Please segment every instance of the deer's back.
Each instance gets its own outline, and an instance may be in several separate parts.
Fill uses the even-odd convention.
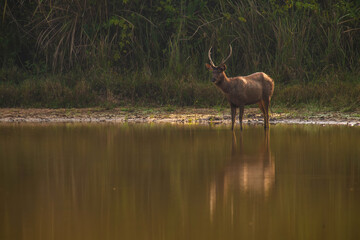
[[[227,97],[229,101],[237,106],[253,104],[259,102],[260,100],[269,98],[270,99],[273,93],[274,85],[273,80],[266,74],[261,72],[257,72],[247,76],[242,76],[231,79],[232,89],[230,93]]]
[[[250,75],[242,77],[250,82],[255,82],[261,85],[262,93],[264,98],[271,98],[273,94],[274,88],[274,82],[266,73],[262,72],[257,72]]]

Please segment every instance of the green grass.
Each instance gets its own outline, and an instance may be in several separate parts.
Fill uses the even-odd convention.
[[[316,108],[323,109],[330,108],[331,110],[344,111],[353,111],[360,106],[360,83],[351,82],[336,80],[329,82],[323,82],[304,84],[297,84],[284,86],[280,85],[275,91],[273,104],[288,107],[302,108],[307,106],[314,109],[311,110],[316,110]]]
[[[123,76],[105,69],[98,69],[93,72],[71,73],[65,75],[57,74],[50,74],[37,77],[20,73],[21,77],[15,81],[0,82],[0,107],[41,107],[50,108],[93,107],[97,106],[106,109],[122,106],[134,106],[130,108],[125,107],[121,110],[131,112],[135,106],[163,106],[166,112],[173,112],[177,106],[214,107],[221,113],[228,105],[221,92],[205,77],[199,79],[190,74],[183,76],[172,76],[166,72],[157,76],[149,76],[139,73]],[[351,112],[357,110],[360,105],[360,81],[353,80],[359,77],[358,73],[348,74],[332,74],[316,82],[283,84],[275,82],[275,90],[271,106],[278,111],[283,111],[288,108],[307,108],[312,111],[334,110],[345,112]]]
[[[167,112],[174,112],[176,109],[174,106],[168,105],[163,109]]]

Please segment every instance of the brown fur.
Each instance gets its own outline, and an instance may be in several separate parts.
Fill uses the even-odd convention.
[[[206,64],[206,66],[212,73],[212,80],[217,87],[222,91],[230,104],[231,108],[232,124],[232,130],[234,129],[234,125],[236,112],[236,108],[239,108],[240,112],[239,116],[240,124],[240,128],[242,131],[242,121],[244,110],[244,106],[257,103],[264,116],[264,129],[269,128],[269,107],[271,99],[274,89],[274,81],[266,74],[262,72],[258,72],[247,76],[240,76],[229,78],[225,75],[226,66],[227,65],[223,64],[218,67],[211,66],[210,64]]]

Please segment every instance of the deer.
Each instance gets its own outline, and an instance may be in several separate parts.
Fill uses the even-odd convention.
[[[244,214],[238,207],[234,207],[233,198],[240,192],[242,192],[268,199],[273,193],[276,180],[276,162],[270,147],[270,134],[267,130],[264,135],[263,140],[256,145],[254,150],[245,146],[243,138],[243,132],[237,135],[233,130],[232,135],[231,154],[229,161],[227,161],[223,168],[215,176],[211,181],[208,188],[209,194],[210,220],[212,221],[218,207],[223,214],[229,207],[233,213],[230,214]]]
[[[225,62],[229,59],[232,54],[232,48],[230,44],[230,53],[226,58],[222,60],[218,67],[216,66],[211,58],[211,46],[208,52],[208,57],[210,61],[210,64],[206,63],[206,67],[212,74],[211,80],[215,85],[218,88],[222,91],[229,103],[231,108],[232,131],[234,131],[234,126],[236,113],[236,109],[239,108],[239,113],[240,129],[242,132],[242,123],[245,106],[257,103],[264,117],[264,130],[269,129],[269,108],[274,89],[274,81],[265,72],[258,72],[245,76],[228,77],[225,73],[226,67]]]

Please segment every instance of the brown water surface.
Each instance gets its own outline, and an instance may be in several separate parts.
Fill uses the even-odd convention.
[[[286,239],[360,239],[360,128],[341,126],[304,126],[280,125],[272,126],[270,132],[264,132],[261,126],[246,126],[243,132],[238,131],[234,134],[227,127],[137,124],[133,125],[119,124],[2,124],[0,128],[0,240],[29,239],[39,240],[64,239]]]

